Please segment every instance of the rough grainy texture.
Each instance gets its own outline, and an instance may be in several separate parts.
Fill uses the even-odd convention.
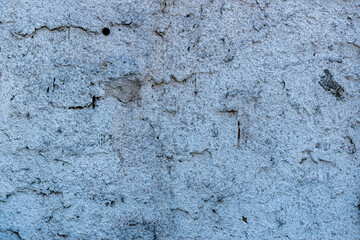
[[[360,2],[353,0],[126,0],[80,0],[76,1],[0,0],[0,240],[61,239],[220,239],[360,239],[360,166],[359,157],[360,135]]]

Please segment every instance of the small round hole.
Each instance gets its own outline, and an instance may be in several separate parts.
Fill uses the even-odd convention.
[[[102,32],[105,36],[108,36],[110,33],[110,29],[108,28],[104,28],[103,27]]]

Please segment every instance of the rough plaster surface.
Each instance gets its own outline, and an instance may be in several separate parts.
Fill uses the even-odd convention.
[[[107,0],[49,1],[0,0],[0,239],[153,239],[360,239],[360,190],[359,186],[360,106],[360,2],[353,0],[156,0]],[[101,32],[106,26],[111,32],[107,37]]]

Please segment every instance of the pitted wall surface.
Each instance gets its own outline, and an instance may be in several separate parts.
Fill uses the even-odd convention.
[[[0,240],[75,239],[143,239],[147,240],[190,239],[206,240],[251,239],[360,239],[360,166],[359,157],[360,135],[360,2],[353,0],[156,0],[106,0],[50,1],[0,0]]]

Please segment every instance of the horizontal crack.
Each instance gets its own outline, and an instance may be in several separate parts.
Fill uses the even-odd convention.
[[[82,109],[93,108],[93,110],[96,106],[96,101],[104,99],[101,97],[92,96],[92,102],[86,105],[71,106],[67,107],[61,107],[57,106],[52,102],[48,103],[51,104],[49,105],[55,108],[70,109]]]
[[[31,34],[25,33],[27,34],[23,34],[19,32],[17,33],[11,33],[14,35],[19,36],[24,38],[28,37],[32,38],[36,35],[38,31],[44,29],[52,32],[56,31],[57,32],[61,32],[71,28],[79,29],[89,34],[96,35],[100,34],[99,33],[95,31],[90,30],[80,26],[72,25],[68,25],[60,26],[53,28],[51,28],[45,25],[35,29]]]

